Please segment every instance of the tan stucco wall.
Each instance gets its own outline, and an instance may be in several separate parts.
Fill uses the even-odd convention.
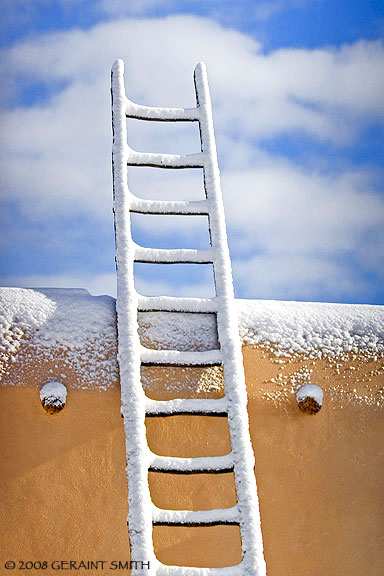
[[[339,364],[318,360],[297,359],[283,365],[271,354],[249,345],[244,350],[252,438],[255,450],[265,552],[269,576],[314,576],[326,574],[332,576],[381,576],[384,572],[383,472],[384,468],[383,434],[384,430],[382,399],[383,382],[382,360],[363,362],[359,357]],[[10,367],[0,392],[1,476],[0,516],[2,524],[0,563],[10,560],[125,560],[129,558],[124,443],[118,384],[105,391],[74,389],[74,376],[67,373],[68,398],[63,413],[47,415],[40,405],[39,390],[46,378],[60,375],[60,362],[56,360],[51,365],[23,364],[24,386],[12,386],[12,372],[22,369],[17,364]],[[177,528],[157,527],[153,533],[158,558],[166,563],[220,566],[240,561],[238,527]],[[148,420],[148,443],[154,451],[179,456],[222,454],[229,450],[227,423],[222,417],[169,417]],[[193,509],[231,506],[234,502],[234,487],[232,474],[183,476],[150,473],[150,487],[157,506]],[[310,379],[324,389],[324,406],[316,417],[301,414],[290,391],[289,375],[302,372],[304,367],[313,370]],[[164,389],[170,378],[177,376],[176,370],[162,379],[161,369],[157,369],[156,384],[147,392],[158,398],[181,394]],[[45,575],[58,574],[67,576],[66,572],[44,570]],[[104,576],[109,571],[89,571],[92,576]],[[184,391],[186,396],[197,395],[189,388]]]

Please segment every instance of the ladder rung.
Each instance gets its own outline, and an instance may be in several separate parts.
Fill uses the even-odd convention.
[[[220,365],[222,362],[222,354],[220,350],[196,351],[190,352],[175,350],[156,350],[143,347],[141,349],[141,362],[144,364],[168,364],[184,366],[189,365],[199,366],[208,365]]]
[[[211,249],[206,250],[186,249],[162,249],[148,248],[137,245],[135,245],[135,262],[152,263],[194,263],[198,264],[207,263],[213,263],[213,250]]]
[[[228,400],[225,398],[213,399],[177,399],[162,401],[158,401],[147,398],[146,401],[146,414],[149,416],[163,416],[181,414],[192,414],[215,415],[226,415],[228,411]]]
[[[209,204],[207,200],[195,201],[162,201],[142,199],[136,197],[130,201],[130,211],[145,214],[164,214],[181,215],[185,214],[194,215],[208,215],[209,211]]]
[[[190,510],[176,510],[160,509],[153,505],[152,514],[153,524],[160,525],[186,525],[191,526],[210,525],[239,524],[240,520],[240,516],[238,506],[236,505],[230,508],[192,511]]]
[[[184,576],[245,576],[250,574],[249,570],[247,570],[243,563],[236,565],[216,568],[198,567],[182,567],[182,573],[180,570],[181,566],[176,566],[160,564],[157,568],[156,573],[157,576],[180,576],[181,573]]]
[[[127,164],[130,166],[144,166],[166,168],[204,168],[204,159],[205,157],[203,152],[192,154],[182,155],[184,154],[172,154],[148,153],[138,152],[130,149]]]
[[[223,456],[205,457],[185,458],[160,456],[151,452],[149,470],[153,471],[179,473],[204,473],[202,472],[214,473],[231,472],[234,467],[233,452]]]
[[[153,297],[138,295],[138,307],[139,311],[159,311],[180,312],[213,313],[217,312],[217,298],[181,298],[162,296]]]
[[[127,98],[126,113],[126,117],[144,120],[163,121],[198,121],[200,118],[200,112],[199,108],[166,108],[145,106],[137,104],[128,99]]]

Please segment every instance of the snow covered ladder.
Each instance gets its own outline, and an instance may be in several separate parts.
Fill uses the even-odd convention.
[[[124,63],[119,59],[112,67],[113,161],[117,280],[118,354],[120,370],[122,402],[126,441],[129,510],[128,521],[132,558],[136,563],[133,574],[152,574],[158,576],[261,576],[267,574],[264,559],[253,455],[249,431],[245,382],[233,289],[232,278],[213,127],[211,105],[206,69],[202,62],[197,65],[194,76],[197,106],[191,109],[157,108],[137,105],[126,98],[124,86]],[[240,528],[243,558],[239,565],[221,568],[200,568],[163,565],[155,556],[152,538],[153,524],[180,525],[238,524]],[[190,458],[160,456],[151,452],[146,442],[145,415],[163,415],[192,414],[223,415],[228,418],[232,450],[225,456]],[[148,483],[148,470],[179,473],[218,472],[234,471],[237,502],[232,508],[201,511],[162,510],[156,507],[151,501]],[[169,350],[151,350],[141,346],[138,333],[137,312],[147,310],[216,313],[220,349],[205,352]],[[141,383],[140,368],[142,364],[150,364],[196,366],[218,364],[223,365],[225,396],[220,399],[178,399],[166,401],[155,401],[146,397]],[[216,295],[212,298],[143,297],[134,289],[134,262],[173,263],[213,263]],[[208,215],[212,247],[208,250],[176,249],[170,250],[145,248],[133,243],[130,225],[130,212],[149,214],[178,214]],[[154,201],[137,198],[128,190],[127,165],[166,168],[203,168],[206,199],[201,201]],[[126,117],[154,121],[199,121],[201,153],[185,155],[135,152],[127,144]]]

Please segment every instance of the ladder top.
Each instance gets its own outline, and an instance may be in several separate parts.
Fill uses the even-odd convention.
[[[200,121],[200,109],[199,105],[193,108],[176,108],[156,107],[140,105],[128,99],[124,93],[125,103],[125,115],[130,118],[145,120],[160,121]],[[122,79],[124,72],[124,64],[123,60],[119,59],[114,62],[112,69],[112,83],[114,80],[114,76],[121,77]],[[201,62],[196,65],[194,73],[196,78],[199,78],[206,73],[205,63]]]

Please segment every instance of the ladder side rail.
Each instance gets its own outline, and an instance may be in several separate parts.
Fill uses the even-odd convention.
[[[131,549],[131,559],[137,561],[150,562],[151,569],[135,570],[136,574],[155,574],[157,561],[154,552],[152,538],[152,505],[148,483],[149,458],[145,426],[145,396],[140,377],[140,345],[137,320],[137,296],[134,285],[133,267],[135,249],[132,241],[129,212],[130,193],[128,189],[127,168],[129,153],[126,124],[126,98],[124,84],[124,63],[119,60],[114,63],[112,71],[113,161],[114,209],[116,244],[118,337],[119,346],[118,357],[120,371],[122,410],[125,431],[128,486],[128,521]]]
[[[195,69],[195,84],[197,103],[200,109],[200,130],[202,151],[205,156],[204,177],[204,184],[207,198],[210,203],[210,228],[212,248],[216,253],[214,264],[214,273],[218,303],[217,322],[219,340],[223,355],[224,379],[225,392],[229,402],[228,409],[228,420],[233,454],[235,462],[234,467],[237,496],[241,519],[240,525],[243,553],[243,562],[245,573],[254,576],[262,576],[266,574],[256,482],[254,472],[254,456],[250,438],[247,407],[247,396],[242,356],[234,298],[230,259],[226,232],[224,211],[221,196],[220,180],[215,141],[210,96],[205,66],[201,62]]]

